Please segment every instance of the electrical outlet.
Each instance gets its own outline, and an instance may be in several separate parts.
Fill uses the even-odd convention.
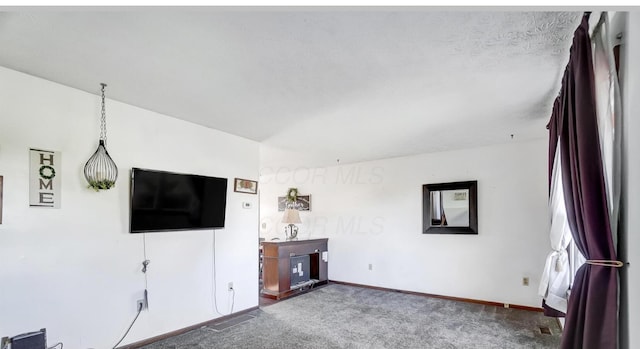
[[[234,289],[234,287],[233,282],[229,282],[228,285],[228,291],[233,291]]]
[[[144,310],[148,309],[149,304],[148,303],[148,293],[146,289],[145,290],[143,294],[143,298],[136,301],[136,310]]]
[[[368,270],[371,271],[372,271],[373,267],[374,266],[370,263],[369,265],[368,263]]]
[[[136,311],[137,310],[143,310],[147,309],[147,307],[146,303],[144,299],[141,299],[137,301]]]
[[[525,286],[529,286],[529,277],[523,277],[522,280],[522,285]]]

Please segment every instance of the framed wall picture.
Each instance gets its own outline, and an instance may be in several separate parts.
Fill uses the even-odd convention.
[[[248,179],[235,178],[234,183],[234,191],[237,192],[251,194],[257,194],[258,183],[257,181],[247,180]]]
[[[0,176],[0,224],[2,224],[2,220],[3,202],[3,176]]]
[[[311,209],[311,195],[297,195],[297,199],[296,201],[298,206],[298,210],[301,211],[310,211]],[[280,196],[282,197],[278,197],[278,210],[280,211],[284,211],[286,207],[287,201],[287,200],[286,196]]]

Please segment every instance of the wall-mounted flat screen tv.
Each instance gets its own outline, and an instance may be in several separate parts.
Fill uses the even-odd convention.
[[[225,219],[227,188],[227,178],[221,178],[187,174],[180,174],[161,171],[133,168],[131,172],[131,199],[130,232],[135,233],[224,228]]]

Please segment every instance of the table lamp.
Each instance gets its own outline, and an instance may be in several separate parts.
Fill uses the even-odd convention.
[[[293,240],[297,238],[298,227],[294,225],[302,223],[299,214],[298,210],[294,208],[286,208],[283,216],[282,223],[289,224],[285,228],[285,232],[286,240]]]

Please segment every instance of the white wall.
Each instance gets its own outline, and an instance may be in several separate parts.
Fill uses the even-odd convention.
[[[526,143],[512,143],[496,146],[391,159],[323,168],[262,168],[260,180],[261,236],[268,240],[275,236],[283,238],[282,212],[277,212],[276,197],[285,195],[287,187],[298,187],[300,194],[311,194],[312,211],[301,213],[300,237],[329,237],[329,279],[405,290],[539,307],[541,300],[536,294],[537,285],[549,248],[547,204],[547,141],[540,140]],[[422,234],[422,184],[459,181],[478,180],[478,203],[479,235],[436,235]],[[522,276],[531,278],[530,287],[522,286]],[[373,270],[368,270],[368,264],[373,264]]]
[[[621,213],[621,238],[626,241],[626,246],[622,251],[626,256],[629,265],[626,271],[628,279],[626,281],[628,300],[628,304],[623,304],[622,312],[628,314],[628,348],[640,348],[640,334],[636,329],[640,328],[640,299],[637,292],[640,288],[640,215],[640,184],[638,180],[640,176],[640,122],[638,118],[640,114],[640,101],[637,96],[640,91],[640,70],[637,63],[637,57],[640,57],[640,12],[630,12],[628,17],[627,30],[625,34],[626,54],[622,56],[622,64],[623,78],[622,82],[623,98],[623,187]],[[623,344],[627,338],[622,338]]]
[[[258,178],[259,145],[255,142],[113,101],[107,100],[108,149],[120,169],[116,189],[98,193],[88,189],[82,174],[83,165],[97,147],[99,131],[99,97],[0,67],[0,175],[4,176],[4,214],[0,232],[0,336],[9,336],[46,327],[50,345],[62,340],[66,348],[110,348],[115,344],[135,315],[137,299],[141,298],[145,285],[144,277],[140,270],[143,257],[143,234],[128,234],[129,204],[129,172],[132,166],[229,178],[226,228],[216,232],[217,293],[219,311],[225,314],[230,310],[230,295],[227,291],[227,282],[234,282],[236,291],[234,312],[257,306],[257,228],[258,224],[257,195],[233,193],[233,177]],[[212,230],[146,234],[147,256],[151,261],[148,274],[150,309],[142,314],[123,344],[144,339],[221,316],[212,310]],[[30,147],[62,152],[62,205],[60,209],[30,208],[28,202],[28,151]],[[242,209],[242,201],[254,203],[252,209]]]

